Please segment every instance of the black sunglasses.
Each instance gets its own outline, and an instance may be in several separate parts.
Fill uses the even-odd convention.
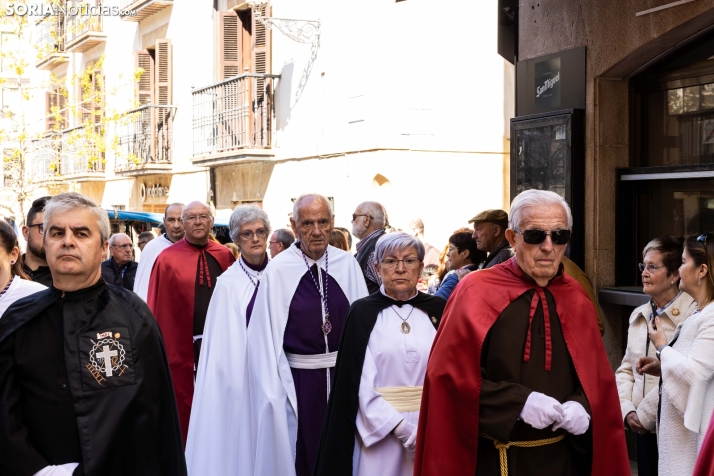
[[[522,235],[525,243],[533,245],[537,245],[543,243],[549,234],[554,245],[565,245],[570,241],[571,235],[571,231],[566,229],[562,229],[547,231],[536,229],[532,229],[521,231],[515,228],[512,230]]]
[[[374,218],[367,214],[357,214],[353,213],[352,215],[352,219],[353,223],[355,221],[357,217],[362,217],[366,216],[371,218],[369,219],[373,219]]]

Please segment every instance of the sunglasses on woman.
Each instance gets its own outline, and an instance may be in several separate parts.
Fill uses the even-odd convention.
[[[571,235],[571,231],[566,229],[559,229],[548,231],[537,229],[530,229],[522,231],[515,228],[513,230],[517,233],[522,235],[525,243],[533,245],[537,245],[543,243],[549,234],[554,245],[565,245],[570,241]]]

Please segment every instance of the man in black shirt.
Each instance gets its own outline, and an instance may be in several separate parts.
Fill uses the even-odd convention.
[[[36,199],[33,203],[27,215],[26,223],[22,228],[22,233],[26,243],[26,252],[22,257],[23,269],[28,276],[34,281],[49,287],[52,283],[52,277],[46,259],[44,246],[42,242],[44,208],[47,201],[51,199],[50,195]]]
[[[110,259],[101,263],[101,274],[103,279],[108,283],[123,287],[128,290],[133,290],[138,266],[137,262],[133,261],[133,247],[131,239],[125,233],[118,233],[110,236],[109,243]]]
[[[100,474],[110,476],[159,475],[186,475],[177,410],[161,333],[149,309],[141,299],[123,288],[107,284],[100,276],[100,263],[108,245],[109,224],[106,212],[89,199],[77,193],[63,193],[47,202],[44,219],[44,245],[53,280],[51,288],[15,302],[0,321],[0,474],[18,476],[79,476]]]

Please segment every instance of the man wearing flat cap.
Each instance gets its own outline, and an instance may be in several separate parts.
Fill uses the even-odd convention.
[[[513,256],[513,251],[505,235],[505,231],[508,227],[508,215],[505,211],[498,209],[491,209],[480,212],[468,222],[473,223],[474,227],[473,237],[477,244],[477,248],[488,253],[487,257],[480,269],[486,269],[506,261]]]

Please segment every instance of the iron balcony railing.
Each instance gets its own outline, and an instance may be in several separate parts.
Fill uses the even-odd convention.
[[[83,126],[62,131],[60,158],[60,175],[67,178],[78,175],[97,174],[103,174],[105,169],[104,165],[103,154],[98,146],[86,138]]]
[[[52,15],[46,17],[37,24],[37,40],[35,43],[35,48],[37,52],[37,58],[38,62],[43,60],[53,53],[64,52],[64,41],[62,29],[62,20],[60,15]]]
[[[262,74],[243,74],[222,81],[210,86],[193,91],[193,157],[197,157],[216,154],[244,148],[272,148],[272,120],[274,113],[273,90],[273,81],[280,75]]]
[[[156,164],[171,164],[172,160],[173,140],[173,123],[176,112],[176,107],[171,105],[158,105],[150,104],[128,111],[117,127],[117,134],[119,139],[117,156],[114,169],[128,169],[136,166]]]
[[[31,169],[31,176],[34,181],[46,181],[51,180],[57,176],[59,172],[59,163],[58,142],[50,137],[33,142],[28,154]]]
[[[101,15],[91,15],[89,9],[90,5],[85,2],[67,2],[68,10],[66,11],[73,13],[67,16],[65,24],[65,45],[70,43],[84,34],[90,32],[102,32],[102,26]]]

